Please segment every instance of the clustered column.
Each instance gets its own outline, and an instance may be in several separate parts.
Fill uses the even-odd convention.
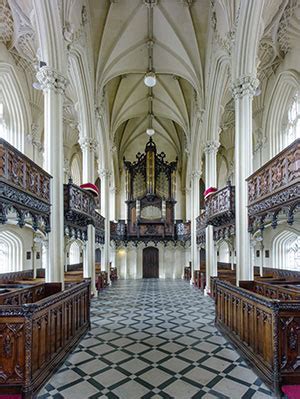
[[[95,152],[97,148],[97,143],[95,139],[90,137],[81,137],[79,141],[80,147],[81,145],[83,164],[83,183],[94,183],[95,179],[95,173],[94,169],[95,161]],[[96,293],[95,282],[95,227],[90,223],[87,228],[87,242],[85,248],[85,255],[83,271],[83,276],[86,278],[91,278],[91,290],[94,294]]]
[[[192,259],[191,278],[191,282],[193,282],[194,275],[194,271],[199,269],[199,252],[197,247],[196,226],[196,219],[199,215],[200,203],[200,195],[199,182],[201,174],[200,171],[193,171],[191,176],[192,178],[192,194],[191,198],[192,202],[191,213],[192,211],[191,220],[191,245]]]
[[[110,171],[106,169],[100,169],[99,173],[101,181],[102,194],[101,199],[101,212],[105,219],[105,241],[104,245],[103,258],[101,258],[101,266],[103,265],[104,270],[108,273],[108,279],[109,281],[110,263],[110,204],[109,200],[110,192],[109,188],[110,184]]]
[[[206,178],[205,176],[206,189],[212,187],[217,187],[217,154],[220,143],[214,140],[206,143],[205,150],[205,168]],[[217,265],[216,250],[214,241],[213,236],[213,226],[210,225],[206,227],[206,293],[210,293],[210,276],[217,276]]]
[[[235,101],[235,193],[236,230],[236,253],[237,283],[241,280],[253,280],[253,265],[251,264],[250,235],[248,231],[248,214],[247,210],[248,200],[248,195],[246,178],[250,176],[252,172],[252,99],[259,82],[255,77],[249,76],[245,76],[238,79],[233,83],[232,90]]]
[[[52,175],[51,186],[51,216],[50,220],[51,226],[51,231],[49,234],[49,242],[48,259],[46,271],[46,281],[51,282],[55,281],[63,283],[64,279],[64,214],[63,191],[64,176],[63,173],[64,160],[63,147],[63,102],[64,94],[68,81],[64,76],[57,71],[45,65],[38,71],[37,76],[44,92],[44,104],[45,122],[44,129],[45,161],[44,168]]]

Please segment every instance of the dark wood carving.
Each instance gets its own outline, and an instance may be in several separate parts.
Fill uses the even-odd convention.
[[[183,223],[183,221],[175,221],[174,217],[174,213],[176,186],[176,173],[177,161],[169,163],[165,159],[166,155],[163,153],[157,154],[156,146],[151,137],[145,147],[145,152],[136,154],[136,162],[131,162],[124,160],[126,175],[127,199],[127,223],[122,220],[110,224],[111,232],[111,239],[117,243],[123,243],[126,245],[128,241],[133,241],[136,245],[140,242],[147,244],[151,242],[157,243],[162,241],[167,243],[168,241],[179,242],[184,245],[190,240],[190,223]]]
[[[205,203],[206,219],[207,225],[212,225],[216,227],[227,225],[233,222],[234,224],[235,214],[235,188],[229,181],[228,185],[222,189],[209,196]]]
[[[280,387],[287,384],[298,384],[300,380],[300,364],[299,360],[300,352],[299,340],[300,336],[300,300],[271,299],[243,288],[234,286],[228,282],[216,280],[216,324],[222,333],[235,345],[237,349],[255,369],[256,371],[275,393],[279,397],[281,397]]]
[[[64,205],[65,233],[69,236],[76,239],[87,240],[87,225],[92,223],[95,227],[96,233],[96,242],[104,243],[104,218],[96,210],[96,202],[94,196],[89,192],[73,184],[72,180],[70,179],[68,184],[64,184]]]
[[[207,224],[206,219],[206,213],[205,211],[199,215],[196,219],[196,236],[197,244],[200,245],[204,245],[206,240],[206,232],[205,234]]]
[[[0,382],[0,393],[20,393],[26,399],[32,398],[55,370],[64,360],[89,328],[90,324],[90,283],[86,281],[75,285],[65,291],[57,292],[57,287],[51,291],[51,284],[44,284],[47,294],[41,299],[36,302],[12,306],[4,305],[0,307],[0,347],[1,359]]]
[[[3,139],[0,139],[0,223],[7,223],[7,215],[10,209],[16,210],[17,220],[20,227],[24,226],[26,218],[30,216],[32,222],[32,226],[35,230],[39,228],[46,232],[50,232],[50,182],[51,176],[36,164],[23,154]]]
[[[262,229],[266,222],[271,221],[274,228],[277,226],[278,213],[283,210],[286,214],[288,223],[293,224],[295,211],[299,208],[300,202],[300,139],[297,139],[289,146],[282,151],[254,173],[247,179],[248,185],[248,200],[249,230],[252,231],[257,227]]]

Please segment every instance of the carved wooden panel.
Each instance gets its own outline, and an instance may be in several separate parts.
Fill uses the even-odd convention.
[[[12,206],[17,214],[17,221],[21,228],[25,223],[25,215],[31,214],[32,225],[35,230],[39,227],[46,232],[50,231],[50,182],[51,176],[27,157],[3,139],[0,139],[0,223],[7,223],[7,214]]]
[[[266,291],[257,294],[241,287],[237,287],[227,282],[216,279],[216,325],[238,349],[242,354],[260,374],[264,380],[275,393],[280,396],[280,386],[288,384],[297,384],[300,378],[300,301],[270,299],[263,295]],[[244,282],[252,287],[255,282]],[[266,295],[273,295],[270,290]]]
[[[248,212],[250,220],[250,228],[253,229],[254,224],[257,223],[263,226],[265,221],[264,219],[268,214],[272,213],[273,218],[271,226],[276,227],[277,223],[278,212],[283,209],[287,209],[287,222],[293,224],[293,215],[300,203],[300,139],[297,140],[273,158],[253,174],[247,179],[248,185],[248,199],[249,203]]]
[[[89,307],[90,303],[90,283],[86,281],[53,295],[49,291],[47,297],[40,301],[24,306],[0,306],[0,357],[1,361],[0,374],[0,393],[22,393],[24,397],[29,398],[35,397],[36,391],[44,384],[54,371],[64,360],[70,351],[77,345],[78,341],[88,330],[90,323]],[[44,286],[46,291],[52,287],[51,283]]]

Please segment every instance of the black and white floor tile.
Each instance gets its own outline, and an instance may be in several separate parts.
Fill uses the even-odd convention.
[[[61,368],[41,391],[38,398],[94,399],[98,398],[121,399],[141,399],[176,398],[181,399],[200,398],[261,399],[273,397],[268,389],[217,330],[214,325],[214,305],[211,299],[202,295],[199,290],[190,286],[187,282],[179,280],[150,280],[119,281],[101,293],[100,297],[92,301],[92,328]]]

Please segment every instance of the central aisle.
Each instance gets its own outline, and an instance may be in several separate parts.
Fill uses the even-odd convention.
[[[202,296],[199,290],[192,287],[186,282],[181,280],[148,280],[119,281],[102,293],[99,298],[92,301],[92,329],[60,370],[51,380],[41,393],[38,398],[67,398],[72,399],[105,398],[139,399],[144,398],[216,398],[245,399],[254,398],[261,399],[271,397],[271,393],[255,374],[249,369],[239,356],[218,332],[214,326],[214,305],[210,298]]]

